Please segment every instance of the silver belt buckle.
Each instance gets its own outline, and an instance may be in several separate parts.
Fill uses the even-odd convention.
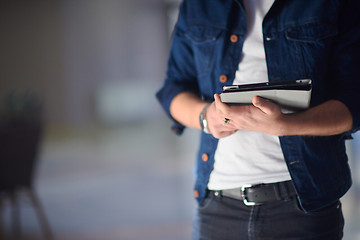
[[[247,206],[261,205],[261,203],[257,203],[248,201],[247,198],[246,193],[246,189],[249,188],[253,187],[253,185],[249,184],[245,184],[247,185],[243,185],[241,188],[241,193],[240,193],[243,200],[243,203]]]

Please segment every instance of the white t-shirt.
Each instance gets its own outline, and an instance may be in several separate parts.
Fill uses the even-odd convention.
[[[228,189],[240,187],[246,184],[269,183],[289,180],[291,179],[286,165],[278,137],[262,133],[243,130],[240,130],[232,135],[219,140],[215,155],[215,159],[214,168],[210,176],[208,187],[211,190],[215,190]],[[248,21],[248,29],[243,48],[242,58],[235,76],[234,84],[255,83],[268,81],[267,69],[263,42],[262,25],[263,19],[275,0],[244,0]]]

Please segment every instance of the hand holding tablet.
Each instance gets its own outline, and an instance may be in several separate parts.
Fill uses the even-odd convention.
[[[311,79],[300,79],[302,80],[287,81],[269,82],[253,84],[236,85],[224,86],[223,91],[220,95],[221,101],[228,104],[251,104],[254,96],[259,96],[272,101],[278,104],[281,108],[283,113],[287,113],[299,111],[309,108],[312,88]]]

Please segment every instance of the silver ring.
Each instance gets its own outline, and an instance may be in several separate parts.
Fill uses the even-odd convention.
[[[225,118],[224,119],[224,123],[227,124],[230,120],[231,119]]]

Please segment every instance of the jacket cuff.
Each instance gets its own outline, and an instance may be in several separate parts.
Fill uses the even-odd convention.
[[[192,87],[188,87],[185,85],[181,85],[174,83],[166,83],[156,94],[156,96],[162,107],[173,122],[172,131],[178,135],[181,135],[185,128],[185,126],[176,121],[171,115],[170,112],[170,105],[175,96],[182,92],[193,92]]]
[[[351,95],[352,94],[349,94],[341,96],[334,98],[337,100],[342,102],[349,110],[352,116],[353,124],[352,129],[347,133],[348,135],[354,133],[360,129],[360,113],[359,109],[358,104]]]

